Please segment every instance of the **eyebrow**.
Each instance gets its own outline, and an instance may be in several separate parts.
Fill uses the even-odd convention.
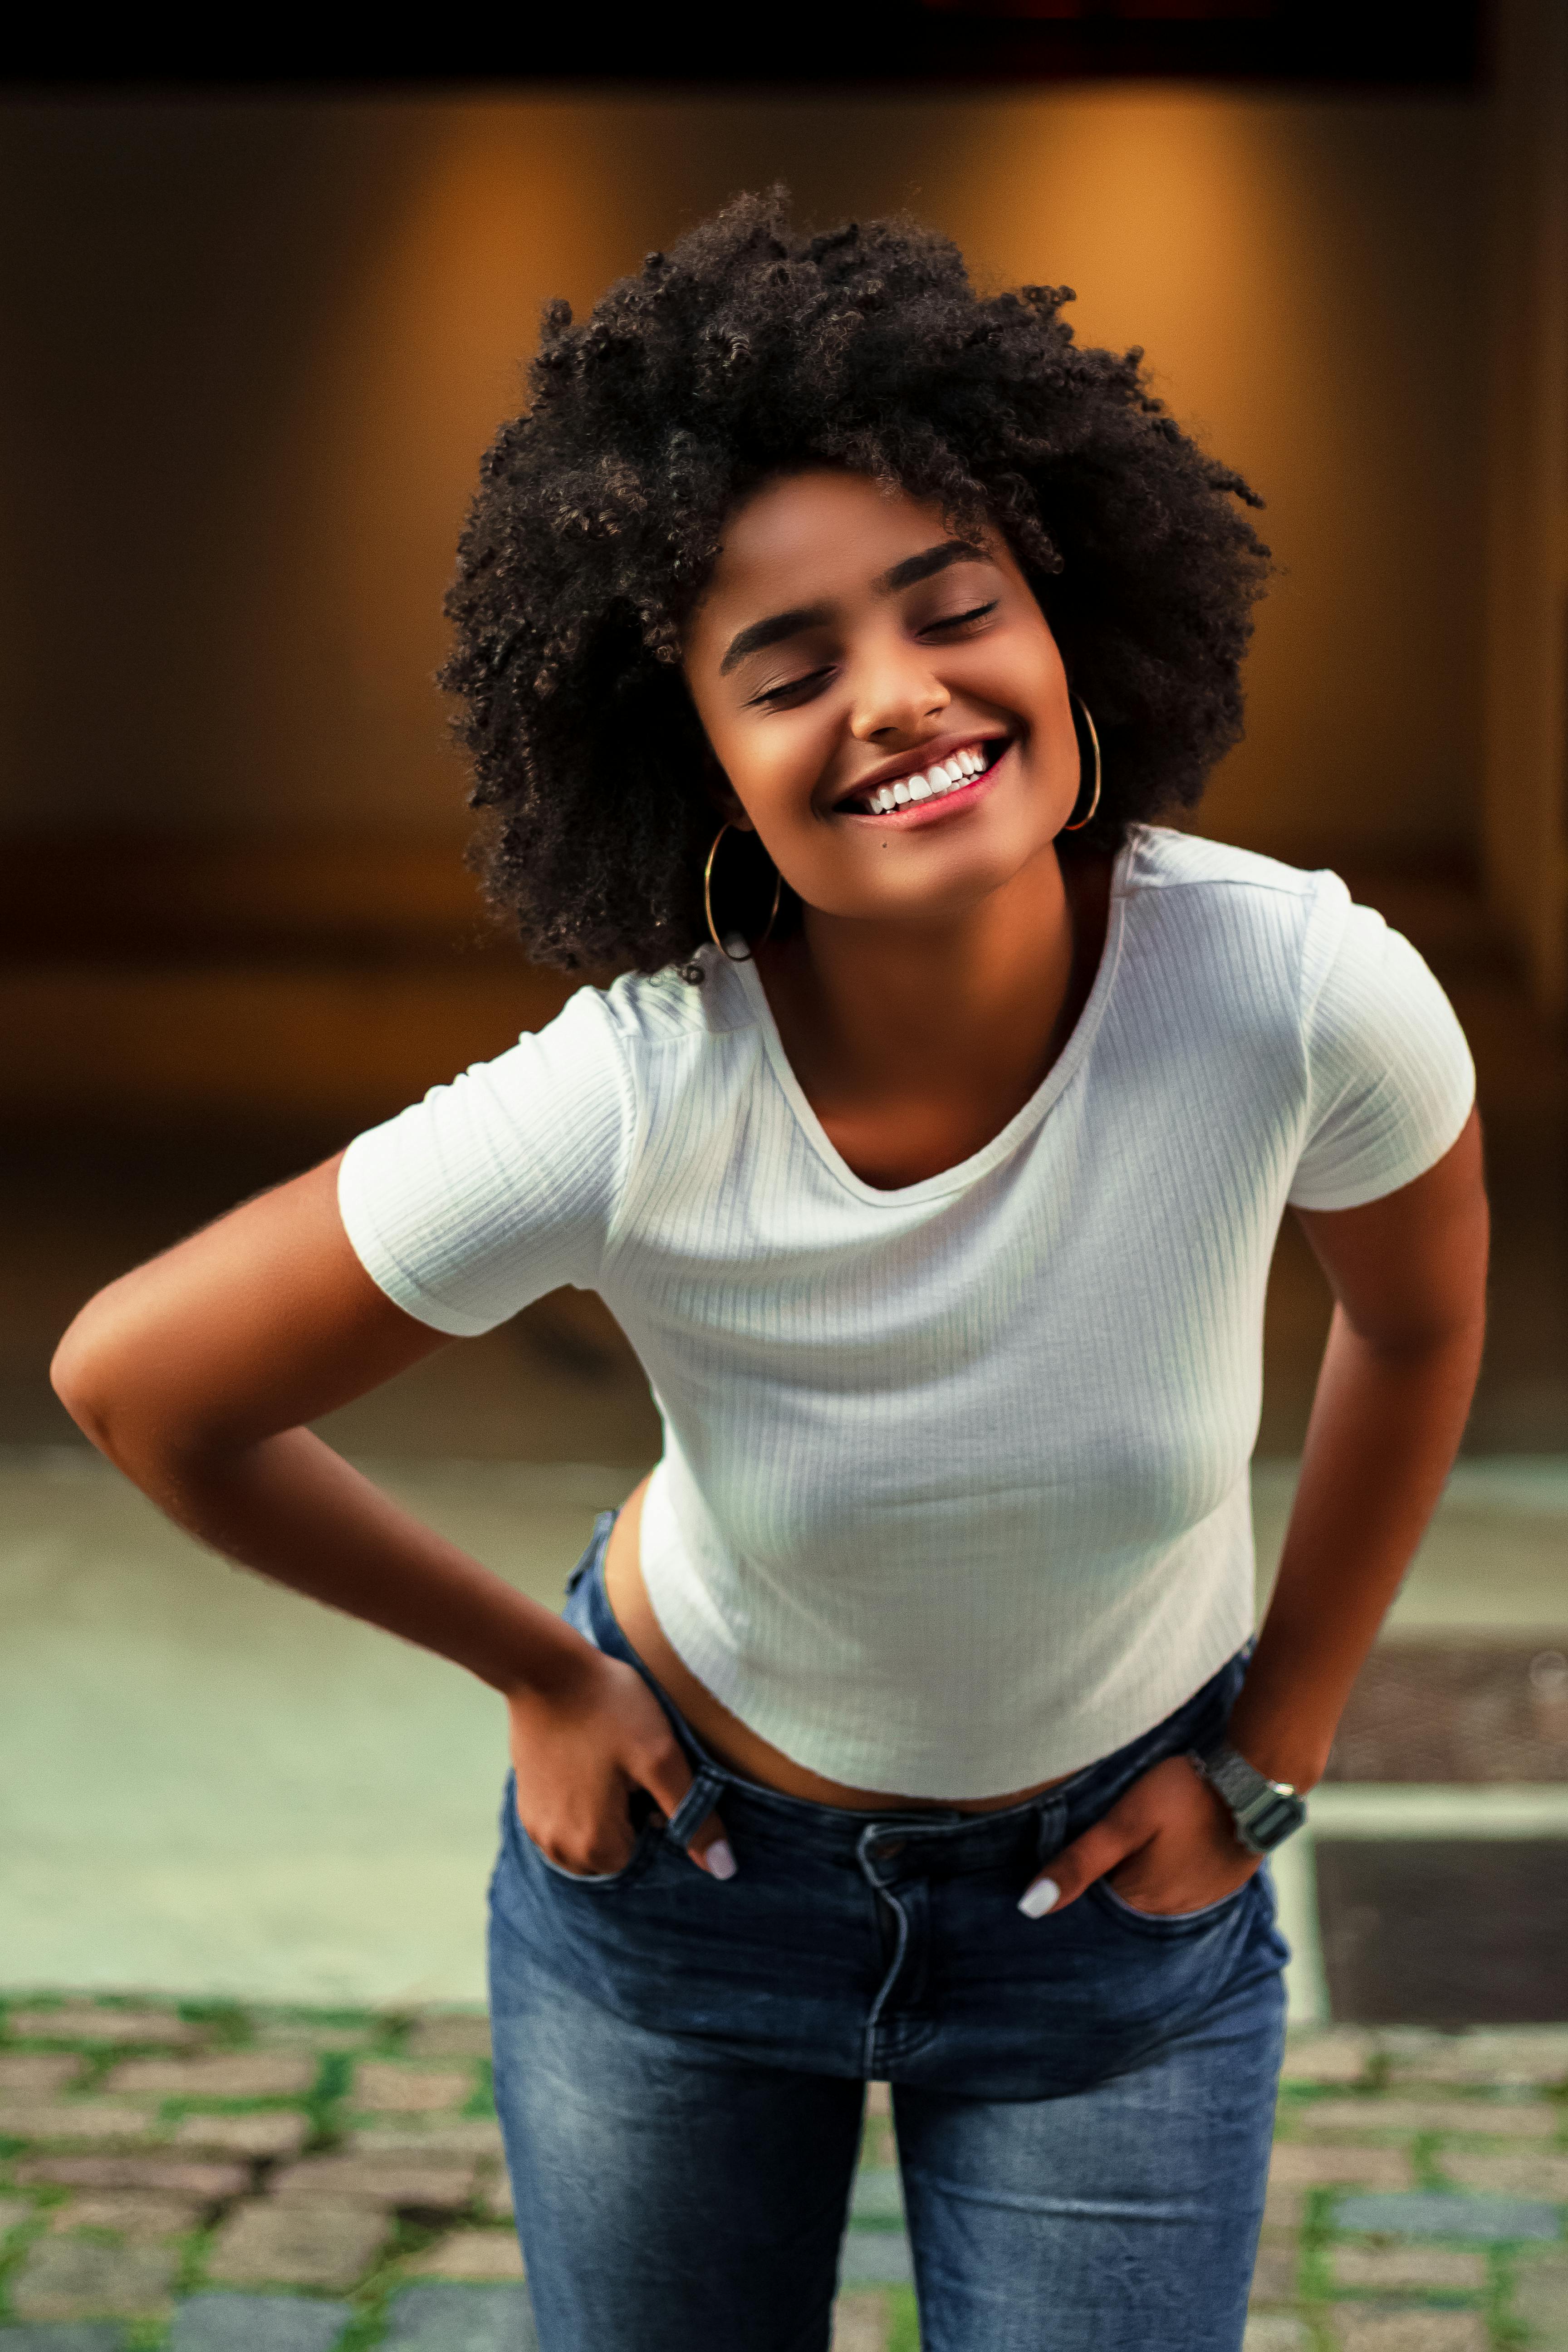
[[[745,658],[812,627],[823,625],[832,617],[832,606],[824,601],[776,614],[743,627],[731,640],[720,665],[720,677],[727,676]],[[945,541],[894,565],[874,583],[879,593],[894,593],[937,574],[959,562],[984,560],[984,550],[965,541]]]

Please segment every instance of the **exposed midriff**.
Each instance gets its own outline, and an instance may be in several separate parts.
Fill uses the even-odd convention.
[[[631,1494],[616,1520],[605,1554],[605,1582],[611,1609],[626,1640],[710,1754],[744,1778],[782,1793],[825,1805],[858,1811],[926,1810],[975,1813],[1002,1810],[1057,1784],[1063,1775],[1026,1788],[981,1799],[935,1800],[921,1795],[851,1787],[826,1778],[796,1762],[747,1727],[688,1668],[664,1633],[647,1595],[640,1562],[641,1510],[647,1478]]]

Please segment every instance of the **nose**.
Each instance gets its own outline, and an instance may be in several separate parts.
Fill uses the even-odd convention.
[[[851,730],[858,740],[880,745],[920,737],[952,702],[951,693],[931,669],[921,647],[896,642],[868,652],[858,665],[852,683]]]

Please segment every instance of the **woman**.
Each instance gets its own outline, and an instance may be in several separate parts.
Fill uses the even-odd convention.
[[[62,1342],[57,1385],[91,1437],[181,1524],[232,1558],[468,1666],[506,1698],[516,1777],[491,1896],[496,2085],[544,2352],[821,2352],[868,2076],[890,2078],[927,2352],[1218,2352],[1241,2341],[1281,2044],[1283,1958],[1260,1855],[1289,1830],[1458,1446],[1480,1349],[1486,1223],[1468,1053],[1420,959],[1338,883],[1160,827],[1239,733],[1238,667],[1266,556],[1237,507],[1252,494],[1176,431],[1127,359],[1074,348],[1052,292],[977,299],[952,247],[904,223],[799,238],[772,204],[745,200],[610,293],[583,327],[550,314],[531,409],[490,452],[450,604],[494,891],[542,956],[630,968],[513,1049],[103,1292]],[[560,1622],[407,1517],[301,1425],[563,1281],[600,1290],[639,1349],[664,1412],[664,1459],[587,1549]],[[1254,1649],[1248,1493],[1267,1265],[1289,1202],[1337,1297],[1279,1581]]]

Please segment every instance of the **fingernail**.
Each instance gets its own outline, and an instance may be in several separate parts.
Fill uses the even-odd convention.
[[[737,1865],[731,1848],[724,1838],[719,1838],[705,1850],[704,1862],[708,1872],[717,1879],[729,1880],[736,1874]]]
[[[1030,1885],[1016,1906],[1027,1917],[1037,1918],[1044,1916],[1052,1909],[1059,1899],[1060,1890],[1056,1881],[1045,1875]]]

